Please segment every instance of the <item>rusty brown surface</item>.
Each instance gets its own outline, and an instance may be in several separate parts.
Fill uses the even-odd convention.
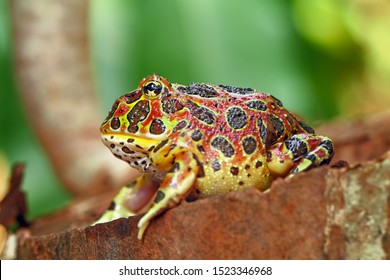
[[[153,221],[147,230],[142,241],[137,240],[137,217],[122,219],[92,227],[78,228],[47,235],[33,236],[25,230],[20,232],[18,257],[26,259],[390,259],[390,253],[387,241],[390,236],[388,224],[389,215],[390,167],[390,158],[387,154],[386,159],[349,168],[336,168],[322,167],[288,180],[277,179],[268,193],[262,193],[254,189],[230,193],[224,196],[205,199],[183,204],[168,211]]]

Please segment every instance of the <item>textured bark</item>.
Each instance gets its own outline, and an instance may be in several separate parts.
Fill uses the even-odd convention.
[[[344,162],[340,162],[333,167],[325,166],[300,174],[288,180],[280,179],[274,181],[269,192],[262,193],[254,189],[229,193],[224,196],[208,198],[189,203],[184,202],[176,208],[167,211],[153,221],[148,228],[142,241],[137,240],[137,224],[139,217],[121,219],[91,227],[81,227],[87,221],[92,221],[103,209],[102,205],[109,202],[110,195],[75,202],[66,209],[54,215],[36,221],[29,230],[19,230],[18,258],[25,259],[390,259],[390,153],[385,151],[390,150],[390,114],[384,114],[361,121],[340,123],[321,128],[322,132],[333,137],[335,141],[337,158],[341,158],[355,163],[350,166]]]
[[[88,0],[82,0],[12,0],[12,8],[14,51],[14,57],[17,80],[29,120],[45,149],[58,176],[66,187],[76,195],[92,191],[120,186],[132,176],[136,176],[136,172],[123,163],[114,159],[109,151],[101,144],[99,131],[100,121],[104,119],[100,115],[92,77],[88,39]]]

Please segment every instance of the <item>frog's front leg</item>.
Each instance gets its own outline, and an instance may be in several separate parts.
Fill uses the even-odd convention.
[[[281,176],[283,177],[288,175],[291,176],[299,172],[318,166],[329,163],[332,158],[334,153],[332,141],[327,137],[309,134],[297,134],[286,140],[271,147],[267,152],[267,164],[271,174],[276,177]]]
[[[188,151],[186,151],[178,154],[174,159],[173,165],[166,175],[158,190],[154,201],[149,210],[138,223],[139,230],[138,239],[142,239],[143,234],[152,219],[164,211],[180,203],[190,192],[195,184],[200,167],[197,159],[195,155]]]
[[[144,174],[132,183],[120,189],[119,193],[115,196],[108,209],[93,225],[100,223],[104,223],[120,218],[126,218],[130,216],[136,215],[145,211],[149,206],[153,200],[154,197],[159,186],[159,183],[148,176]]]

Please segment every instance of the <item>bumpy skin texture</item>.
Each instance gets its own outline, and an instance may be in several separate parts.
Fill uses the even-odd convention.
[[[191,84],[187,86],[169,83],[166,79],[156,75],[151,75],[142,80],[137,89],[117,99],[101,127],[103,143],[110,149],[115,156],[127,162],[133,167],[144,173],[137,181],[123,188],[115,198],[109,209],[96,223],[104,222],[121,217],[126,217],[146,212],[140,221],[138,238],[141,239],[144,231],[152,219],[162,212],[178,204],[184,199],[193,199],[223,194],[227,192],[254,187],[263,191],[268,189],[273,178],[291,176],[297,173],[320,165],[329,163],[333,155],[333,145],[329,138],[313,134],[314,130],[301,122],[282,105],[281,101],[271,95],[251,89],[220,85],[216,86],[208,84]]]

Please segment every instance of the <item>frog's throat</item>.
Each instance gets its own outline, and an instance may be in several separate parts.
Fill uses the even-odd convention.
[[[150,147],[158,145],[162,140],[150,138],[142,137],[130,134],[114,133],[108,133],[106,134],[102,134],[101,136],[104,143],[106,144],[107,142],[112,143],[127,143],[124,145],[129,146],[137,146],[137,145],[143,148],[144,149],[149,149]]]

